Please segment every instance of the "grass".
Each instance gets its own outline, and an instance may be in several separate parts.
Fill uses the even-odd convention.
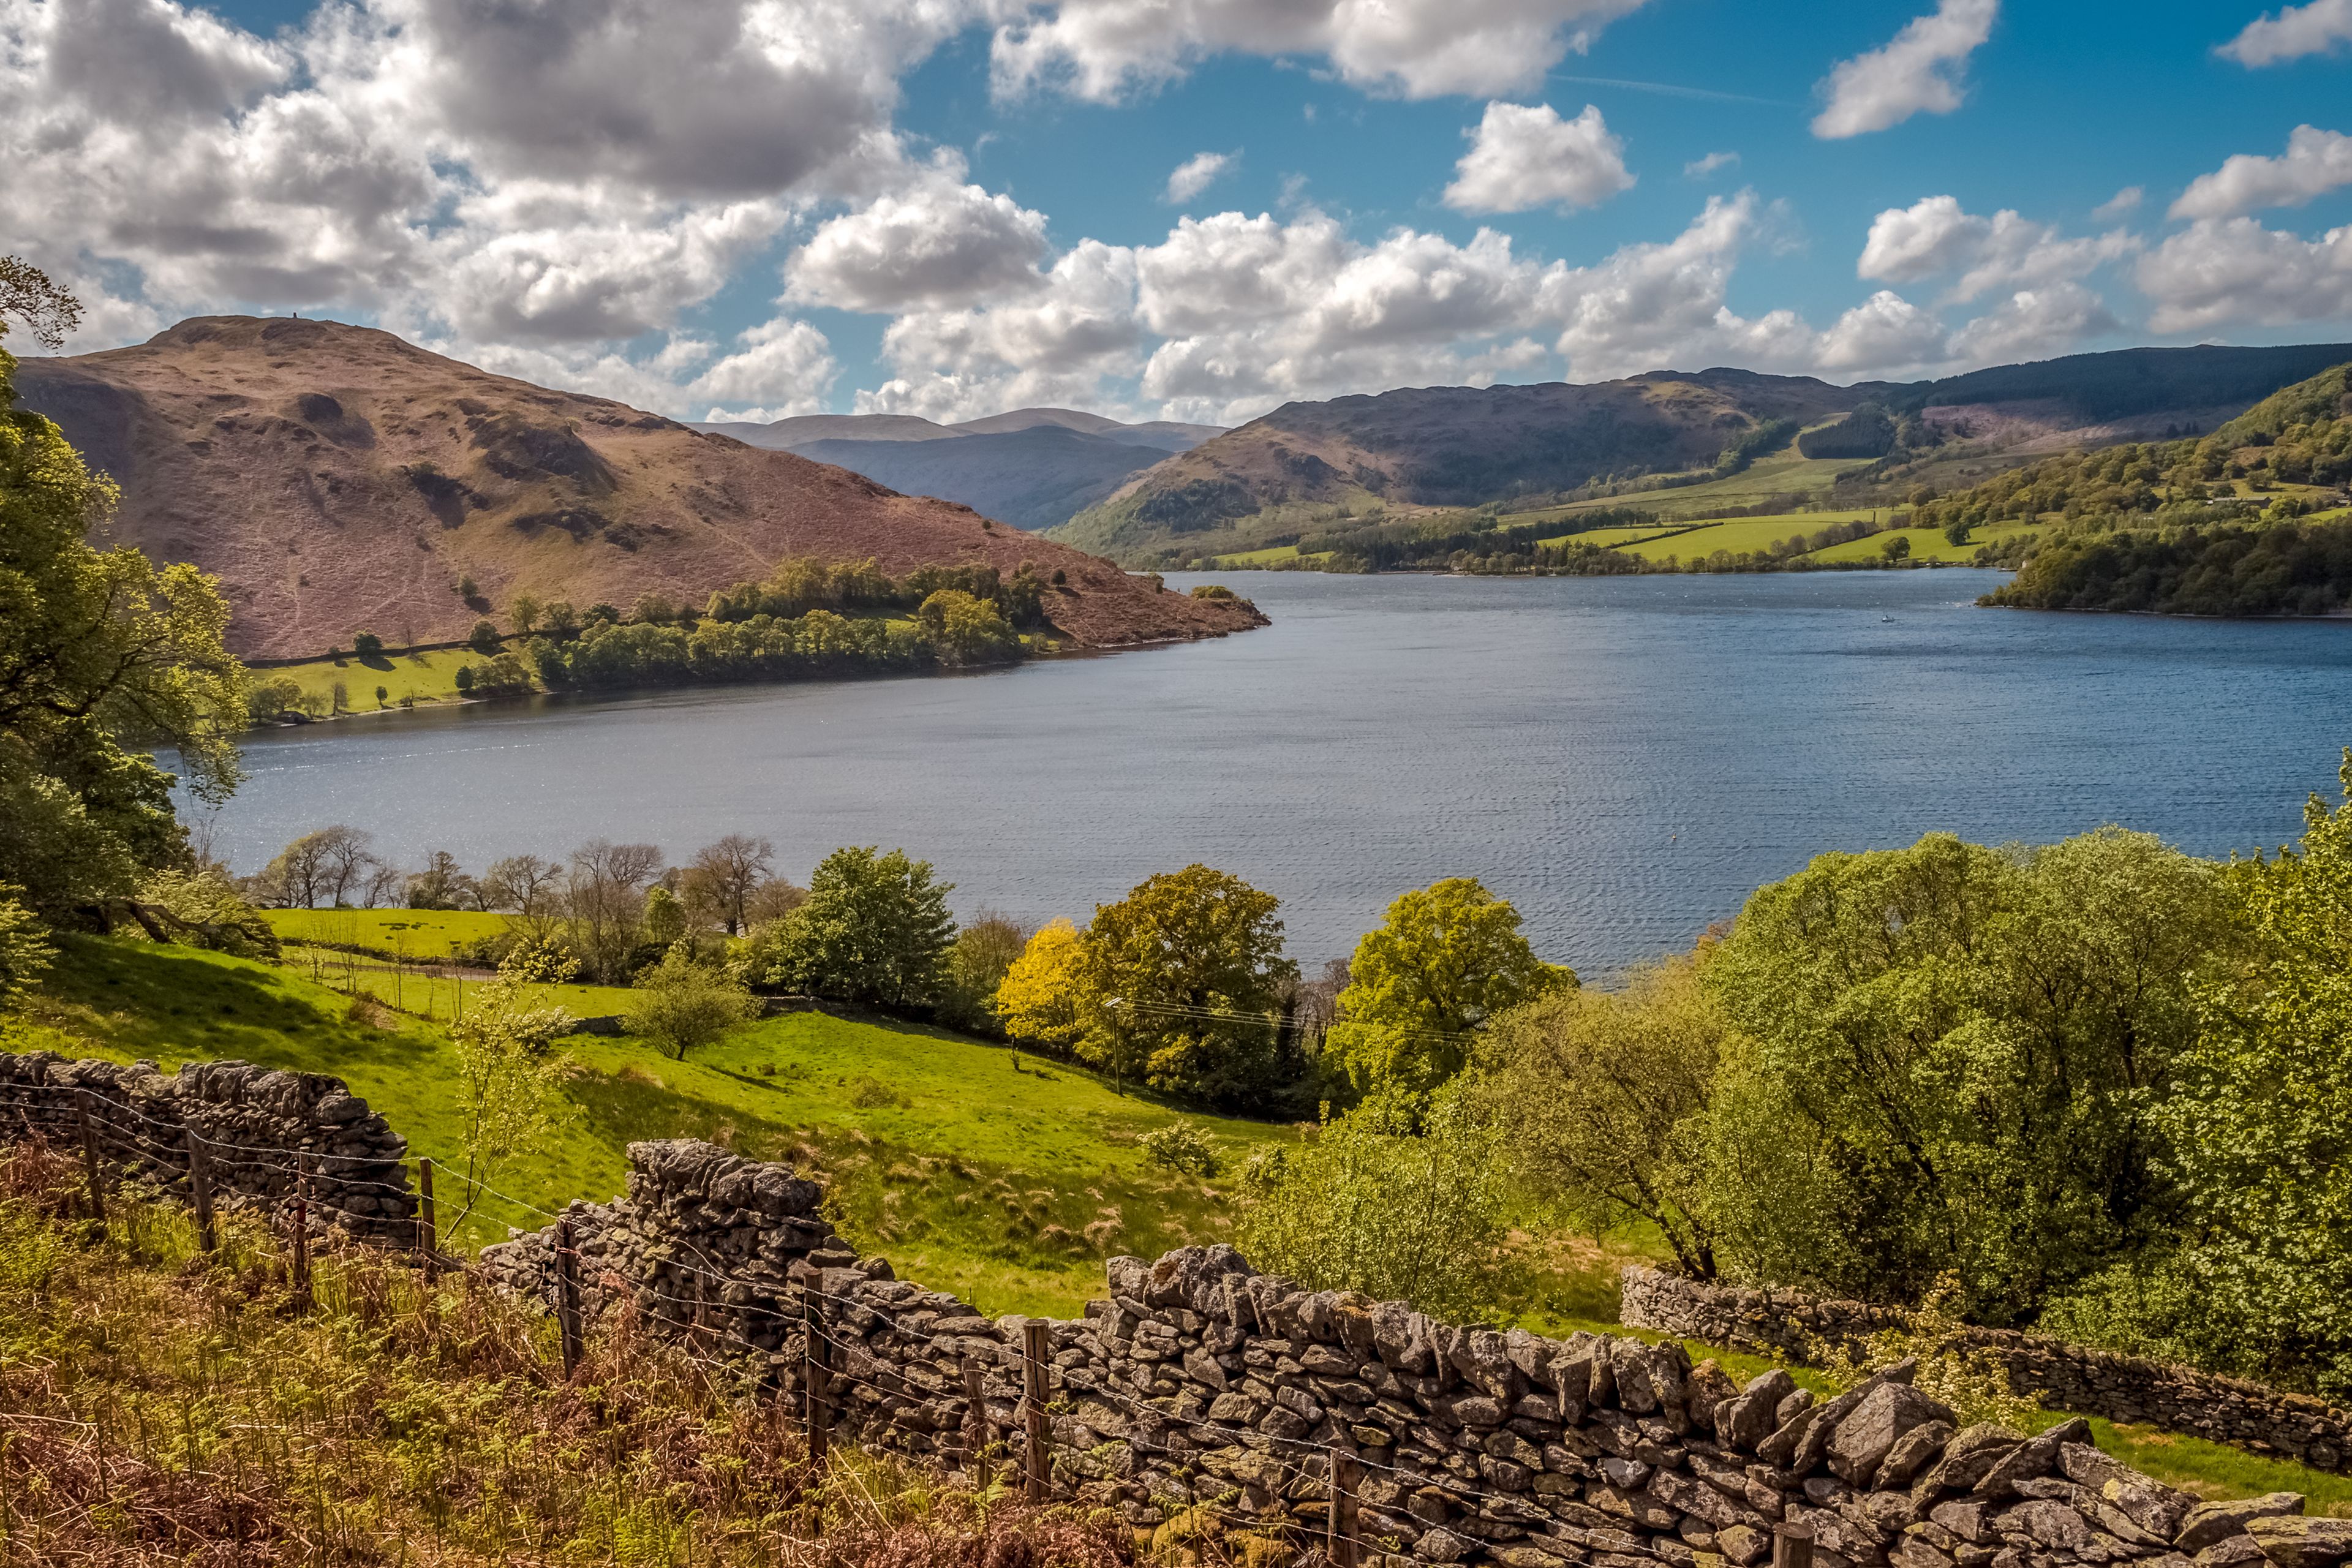
[[[1718,550],[1739,553],[1760,552],[1775,542],[1817,532],[1835,522],[1853,519],[1853,513],[1797,513],[1713,522],[1689,531],[1619,547],[1625,552],[1654,562],[1675,557],[1685,563],[1702,560]]]
[[[1793,443],[1778,455],[1759,458],[1742,473],[1686,487],[1637,491],[1576,501],[1546,510],[1554,515],[1635,505],[1667,521],[1721,508],[1759,504],[1777,496],[1827,494],[1839,473],[1866,465],[1855,459],[1808,459],[1796,453]]]
[[[1664,533],[1677,531],[1671,526],[1645,526],[1598,528],[1537,541],[1538,547],[1554,548],[1572,542],[1608,548],[1659,537]]]
[[[944,1030],[810,1012],[757,1021],[682,1063],[635,1039],[574,1037],[565,1042],[572,1118],[543,1147],[492,1184],[525,1203],[552,1210],[574,1196],[601,1200],[621,1191],[629,1141],[672,1136],[703,1137],[752,1157],[789,1159],[828,1184],[835,1222],[852,1244],[995,1311],[1052,1311],[1067,1317],[1103,1289],[1102,1258],[1123,1251],[1144,1256],[1228,1235],[1237,1205],[1226,1186],[1149,1166],[1138,1147],[1142,1134],[1180,1120],[1178,1111],[1127,1096],[1081,1069],[1034,1059]],[[409,1140],[413,1153],[454,1164],[462,1152],[462,1120],[450,1044],[439,1026],[380,1005],[390,974],[363,969],[357,998],[324,983],[343,977],[339,963],[279,967],[137,941],[67,936],[46,987],[17,1023],[0,1026],[0,1048],[178,1063],[227,1058],[341,1077]],[[1271,1125],[1193,1116],[1232,1161],[1289,1131]],[[487,1199],[460,1238],[472,1246],[503,1237],[505,1225],[542,1223],[525,1209]],[[617,1012],[628,994],[603,987],[550,988],[578,1012]],[[424,977],[402,977],[412,1007]]]
[[[280,941],[359,948],[386,957],[439,962],[449,959],[458,945],[500,935],[509,928],[509,915],[484,911],[390,909],[273,909],[261,911]]]
[[[361,657],[351,653],[264,669],[257,673],[263,679],[291,679],[307,695],[327,701],[336,682],[345,685],[350,710],[359,713],[395,710],[404,699],[420,702],[456,701],[455,676],[460,668],[487,668],[489,661],[467,649]],[[388,695],[380,702],[374,692],[382,686]]]
[[[1244,569],[1265,566],[1301,559],[1300,552],[1295,543],[1249,551],[1218,557],[1213,569]],[[1328,560],[1330,552],[1308,553],[1304,559],[1318,561]]]
[[[2016,536],[2035,534],[2046,531],[2040,525],[2020,523],[1977,529],[1966,545],[1954,546],[1938,529],[1907,528],[1844,542],[1811,554],[1807,559],[1825,563],[1880,560],[1885,542],[1899,537],[1909,541],[1911,560],[1955,563],[1970,563],[1981,547]]]
[[[221,1249],[202,1253],[184,1215],[158,1205],[119,1200],[103,1237],[61,1214],[73,1173],[67,1160],[22,1152],[0,1158],[0,1560],[35,1563],[336,1563],[350,1568],[483,1568],[521,1563],[856,1568],[940,1563],[1047,1563],[1097,1568],[1133,1560],[1134,1537],[1109,1517],[974,1494],[871,1452],[839,1447],[824,1473],[807,1466],[790,1402],[756,1395],[646,1337],[625,1313],[595,1324],[576,1377],[563,1377],[551,1320],[530,1307],[454,1277],[428,1289],[415,1271],[362,1251],[320,1256],[312,1268],[316,1306],[295,1311],[277,1238],[250,1215],[225,1213]]]

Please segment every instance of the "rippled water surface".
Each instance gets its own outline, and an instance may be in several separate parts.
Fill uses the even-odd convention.
[[[339,820],[373,829],[379,850],[409,862],[445,847],[476,868],[502,853],[560,854],[592,836],[656,842],[677,858],[729,830],[768,836],[795,879],[836,844],[902,845],[939,865],[962,912],[988,904],[1027,921],[1087,914],[1150,872],[1204,859],[1278,893],[1301,962],[1343,954],[1394,893],[1447,875],[1475,874],[1521,908],[1540,952],[1596,973],[1676,947],[1819,851],[1899,845],[1937,827],[1985,841],[2049,838],[2117,821],[2213,856],[2293,837],[2307,794],[2329,789],[2352,727],[2352,624],[2221,624],[1977,610],[1992,573],[1939,572],[1523,580],[1238,574],[1276,625],[1219,642],[1034,665],[979,677],[740,689],[366,719],[256,738],[249,782],[218,820],[218,846],[247,870],[296,834]]]

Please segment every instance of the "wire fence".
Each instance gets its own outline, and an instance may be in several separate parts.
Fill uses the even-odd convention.
[[[780,1300],[772,1282],[733,1275],[688,1237],[671,1237],[698,1260],[670,1255],[655,1266],[698,1281],[693,1298],[618,1274],[581,1276],[598,1265],[569,1234],[576,1215],[527,1201],[453,1169],[447,1172],[469,1202],[487,1196],[548,1221],[543,1293],[561,1327],[567,1376],[578,1360],[583,1283],[609,1298],[616,1286],[685,1342],[680,1352],[699,1368],[755,1390],[770,1383],[797,1394],[814,1453],[835,1419],[856,1414],[841,1397],[861,1390],[872,1396],[887,1445],[898,1405],[962,1405],[961,1427],[971,1433],[1026,1426],[1040,1417],[1047,1435],[1019,1460],[1023,1481],[1042,1496],[1062,1477],[1086,1471],[1099,1453],[1053,1437],[1051,1415],[1091,1398],[1118,1413],[1123,1432],[1072,1421],[1128,1447],[1133,1458],[1195,1469],[1203,1453],[1245,1447],[1275,1456],[1282,1470],[1265,1510],[1243,1513],[1227,1507],[1247,1486],[1225,1480],[1209,1495],[1168,1477],[1158,1506],[1201,1512],[1251,1530],[1299,1527],[1298,1509],[1320,1502],[1335,1510],[1320,1534],[1331,1563],[1361,1561],[1353,1477],[1366,1471],[1390,1479],[1402,1490],[1435,1489],[1455,1506],[1497,1520],[1541,1524],[1552,1521],[1524,1497],[1479,1486],[1445,1467],[1441,1456],[1417,1466],[1370,1459],[1352,1438],[1289,1436],[1184,1412],[1171,1395],[1148,1396],[1118,1387],[1108,1335],[1088,1322],[1106,1370],[1060,1368],[1034,1344],[1016,1345],[1003,1322],[992,1321],[986,1332],[940,1333],[867,1295],[834,1292],[809,1279],[791,1284],[792,1300]],[[94,1150],[103,1146],[194,1181],[189,1144],[201,1145],[203,1163],[265,1170],[293,1177],[288,1191],[227,1195],[261,1202],[295,1236],[343,1220],[352,1237],[494,1288],[508,1284],[477,1259],[444,1252],[433,1214],[422,1209],[405,1221],[339,1205],[312,1189],[313,1162],[382,1166],[386,1161],[235,1142],[147,1114],[119,1098],[0,1084],[0,1105],[38,1106],[58,1132],[86,1110],[90,1138],[89,1206],[102,1217],[105,1197]],[[962,1389],[934,1371],[935,1387],[911,1378],[887,1352],[865,1352],[898,1386],[843,1366],[835,1347],[861,1346],[874,1330],[856,1331],[855,1313],[925,1352],[923,1361],[971,1361],[971,1341],[989,1341],[995,1370],[1018,1373],[1024,1391],[1008,1400],[968,1381]],[[418,1200],[425,1186],[338,1175],[336,1183]],[[989,1444],[970,1439],[946,1447],[975,1465]],[[297,1295],[308,1298],[307,1253],[296,1243]],[[827,1322],[820,1303],[833,1303],[852,1331]],[[771,1345],[746,1331],[761,1319],[774,1330]],[[1335,1403],[1323,1408],[1332,1426],[1347,1426]],[[145,1127],[177,1135],[177,1148],[148,1134]],[[1236,1300],[1231,1328],[1247,1342]]]

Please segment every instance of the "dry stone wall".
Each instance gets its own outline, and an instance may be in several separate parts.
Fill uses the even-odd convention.
[[[184,1199],[190,1194],[186,1131],[192,1127],[205,1144],[215,1201],[280,1206],[296,1194],[299,1155],[309,1155],[310,1205],[320,1228],[339,1225],[361,1238],[406,1245],[413,1238],[415,1208],[403,1139],[337,1078],[268,1069],[239,1061],[190,1062],[168,1076],[149,1060],[125,1065],[39,1053],[0,1053],[0,1136],[40,1139],[68,1152],[81,1148],[79,1104],[86,1094],[108,1184],[147,1183]]]
[[[2053,1405],[2126,1422],[2148,1424],[2337,1472],[2352,1468],[2352,1412],[2313,1398],[2182,1367],[2096,1351],[2020,1331],[1975,1329],[1970,1342],[2004,1364],[2013,1391]],[[1803,1363],[1819,1364],[1828,1351],[1906,1322],[1902,1311],[1869,1304],[1687,1279],[1661,1270],[1637,1266],[1626,1268],[1621,1279],[1621,1314],[1629,1326],[1668,1331]]]
[[[1787,1526],[1809,1526],[1820,1568],[2056,1568],[2134,1563],[2151,1568],[2328,1568],[2352,1559],[2352,1521],[2304,1519],[2300,1497],[2203,1506],[2105,1456],[2079,1419],[2032,1437],[1990,1426],[1962,1426],[1896,1368],[1840,1396],[1819,1400],[1778,1369],[1738,1385],[1711,1361],[1694,1366],[1680,1346],[1579,1333],[1564,1341],[1441,1323],[1410,1308],[1255,1273],[1228,1247],[1109,1261],[1109,1298],[1045,1329],[1055,1492],[1115,1509],[1139,1528],[1196,1511],[1316,1527],[1335,1450],[1361,1461],[1361,1529],[1384,1563],[1480,1563],[1516,1568],[1754,1568]],[[1016,1427],[1025,1323],[896,1278],[883,1259],[857,1260],[818,1215],[819,1189],[784,1165],[749,1163],[704,1143],[633,1144],[627,1195],[608,1205],[574,1205],[566,1216],[583,1262],[588,1311],[627,1306],[661,1330],[734,1351],[791,1398],[800,1388],[805,1312],[842,1355],[839,1430],[853,1439],[957,1466],[965,1462],[968,1367],[979,1370],[988,1417],[1001,1432]],[[547,1230],[487,1250],[483,1265],[509,1288],[545,1300],[555,1288],[556,1244]]]

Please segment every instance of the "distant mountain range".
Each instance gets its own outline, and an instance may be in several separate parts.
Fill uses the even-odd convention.
[[[1798,426],[1821,424],[1871,402],[1979,454],[2027,455],[2210,428],[2273,393],[2352,356],[2352,344],[2256,348],[2135,349],[2007,366],[1928,382],[1836,386],[1819,380],[1722,369],[1696,373],[1658,372],[1601,384],[1416,388],[1286,405],[1149,468],[1053,531],[1055,538],[1139,565],[1192,559],[1244,548],[1350,511],[1464,506],[1706,468],[1730,449],[1769,439],[1785,447]]]
[[[1244,608],[1165,591],[1100,559],[986,520],[964,506],[895,493],[866,478],[783,451],[766,451],[603,398],[555,391],[480,371],[373,329],[303,320],[215,317],[187,320],[139,345],[83,355],[21,360],[16,381],[21,405],[47,416],[123,492],[104,537],[217,574],[232,609],[231,647],[251,658],[314,656],[369,630],[399,646],[457,639],[485,615],[502,626],[516,595],[629,607],[646,594],[698,605],[712,591],[764,576],[785,556],[874,562],[896,576],[924,565],[993,565],[1008,576],[1025,562],[1053,581],[1045,613],[1070,640],[1096,646],[1197,637],[1259,624]]]
[[[1056,525],[1112,493],[1131,477],[1223,431],[1223,427],[1164,422],[1128,425],[1097,415],[1056,408],[1024,408],[951,426],[910,416],[807,416],[763,425],[719,422],[695,426],[763,447],[783,450],[858,472],[895,489],[956,501],[1022,528],[1041,531]]]

